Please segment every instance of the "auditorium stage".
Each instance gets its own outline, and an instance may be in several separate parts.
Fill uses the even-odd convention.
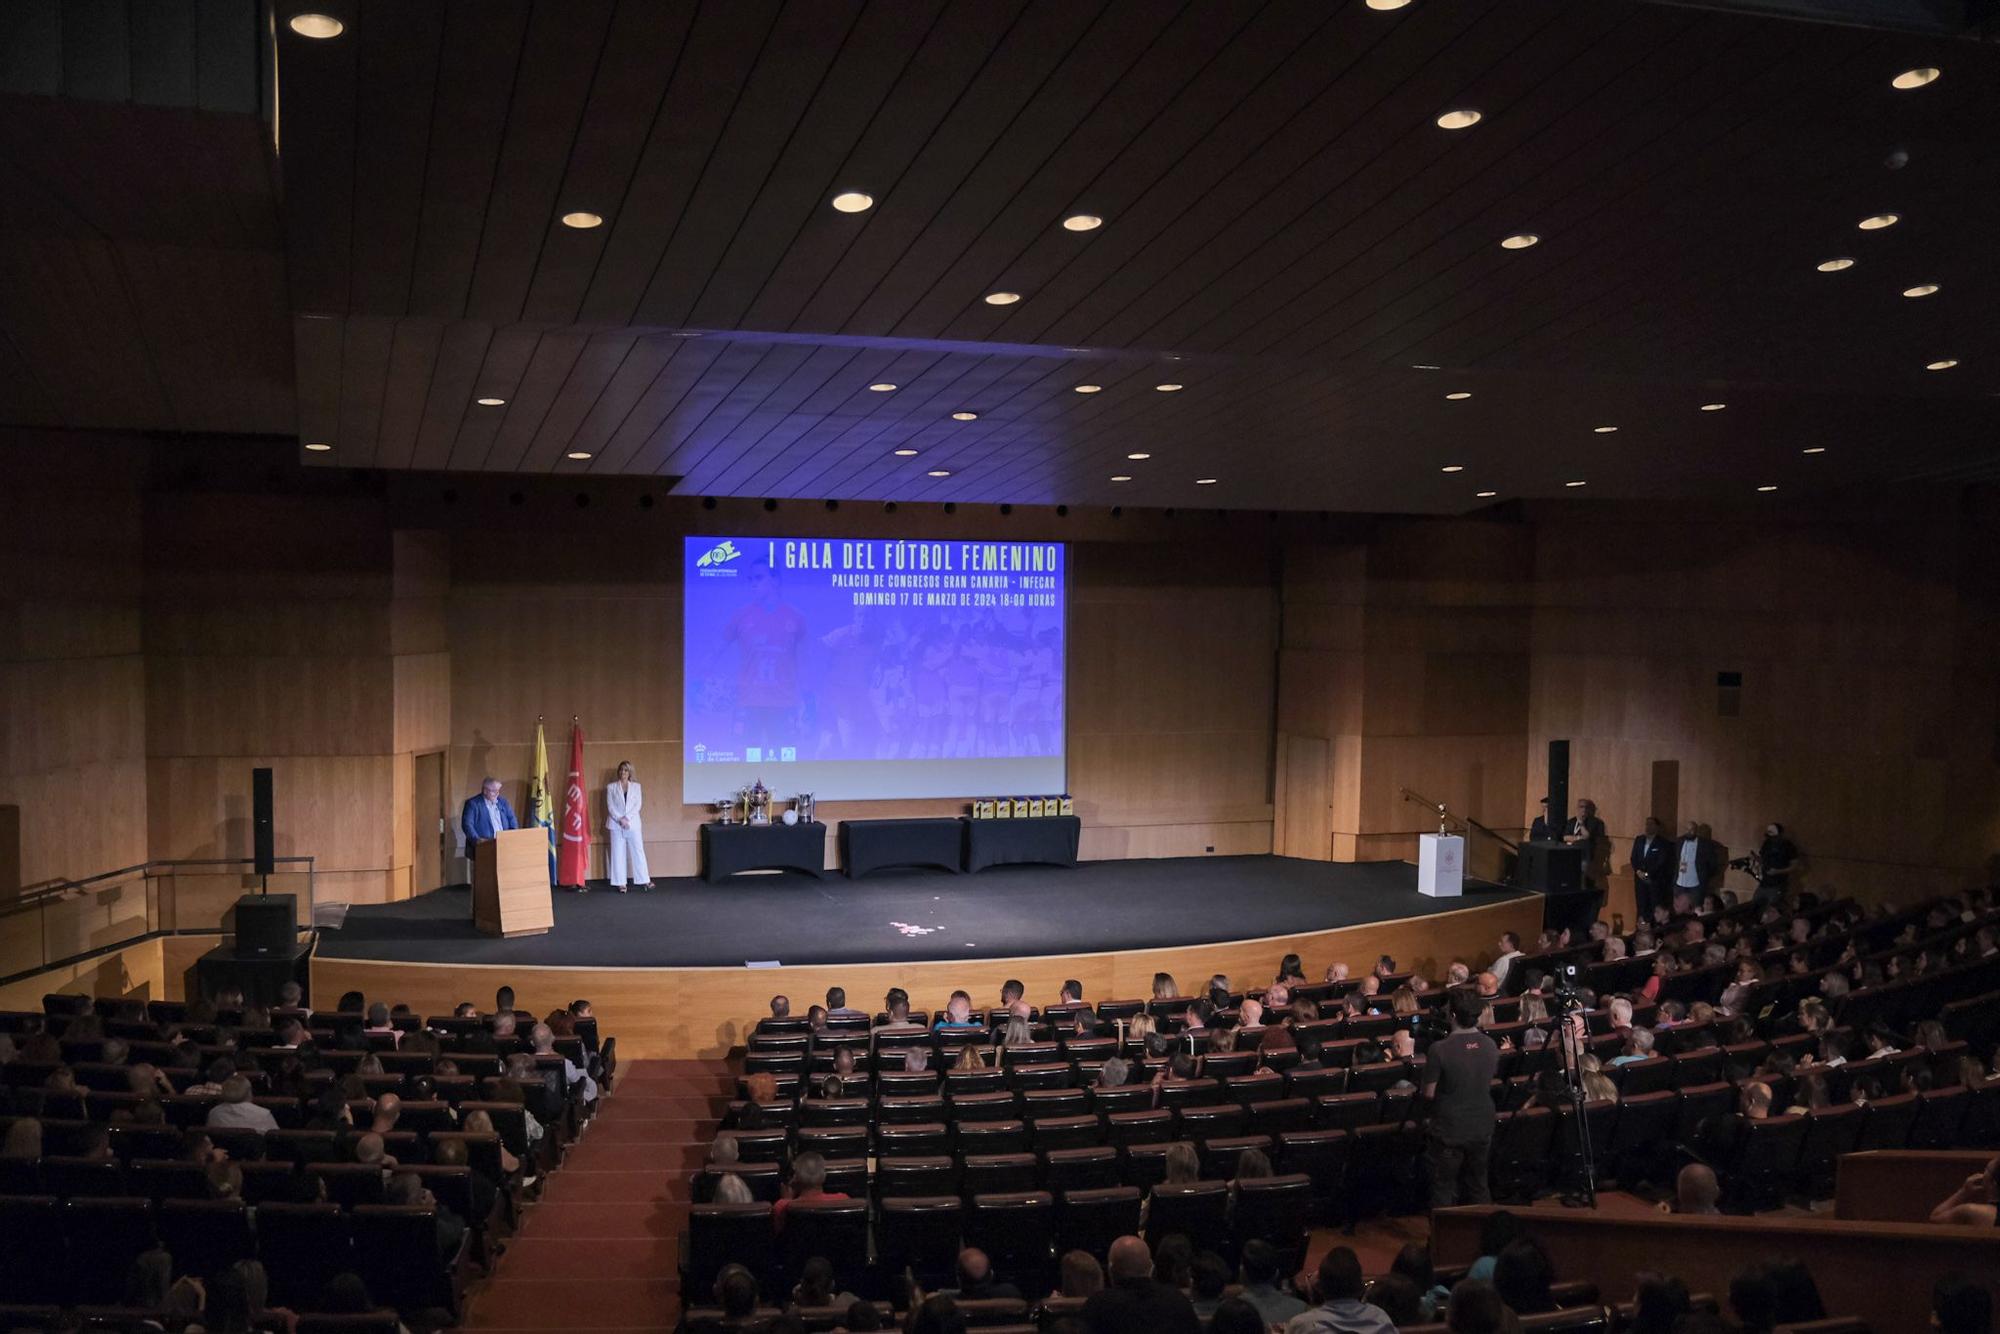
[[[624,1057],[717,1058],[740,1046],[773,993],[788,993],[800,1011],[834,985],[846,988],[856,1005],[875,1007],[890,986],[905,988],[918,1009],[940,1008],[955,988],[992,1004],[1004,979],[1019,978],[1036,1004],[1052,1001],[1065,978],[1081,980],[1090,999],[1145,997],[1155,971],[1172,972],[1185,989],[1218,972],[1251,986],[1270,979],[1285,952],[1299,952],[1311,977],[1337,959],[1360,971],[1386,952],[1403,965],[1439,977],[1453,958],[1484,962],[1501,931],[1534,932],[1541,924],[1542,900],[1536,895],[1483,886],[1459,900],[1432,901],[1415,892],[1416,868],[1406,863],[1335,864],[1262,856],[1088,862],[1073,868],[1007,866],[969,875],[917,871],[853,880],[793,875],[743,877],[712,887],[697,879],[666,881],[650,895],[556,894],[553,931],[541,936],[497,941],[472,930],[468,891],[444,889],[404,903],[356,906],[341,929],[322,930],[311,973],[315,1001],[353,990],[435,1016],[466,1000],[486,1010],[498,985],[513,986],[521,1006],[542,1014],[580,997],[592,1000],[602,1032],[617,1035]]]
[[[340,929],[321,933],[320,956],[355,960],[567,967],[739,967],[751,963],[812,965],[1009,957],[1162,948],[1299,934],[1411,918],[1519,897],[1519,891],[1473,884],[1464,900],[1435,900],[1416,892],[1416,868],[1407,862],[1329,863],[1268,856],[1091,861],[1074,867],[1010,866],[964,875],[932,871],[881,874],[857,881],[792,873],[740,876],[716,885],[692,877],[661,881],[652,893],[555,893],[553,930],[547,934],[506,940],[481,935],[472,926],[470,891],[443,889],[401,903],[355,906]]]

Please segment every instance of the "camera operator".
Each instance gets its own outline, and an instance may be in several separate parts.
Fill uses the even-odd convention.
[[[1422,1085],[1429,1107],[1427,1155],[1433,1207],[1490,1203],[1488,1164],[1497,1118],[1491,1087],[1500,1056],[1495,1042],[1476,1027],[1483,1004],[1479,997],[1462,990],[1450,994],[1451,1032],[1428,1047]]]

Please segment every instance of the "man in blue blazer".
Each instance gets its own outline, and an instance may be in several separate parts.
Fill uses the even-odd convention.
[[[470,798],[462,806],[461,824],[467,857],[471,857],[477,843],[495,838],[498,832],[520,828],[514,811],[501,793],[502,785],[498,779],[488,777],[483,781],[481,793]]]

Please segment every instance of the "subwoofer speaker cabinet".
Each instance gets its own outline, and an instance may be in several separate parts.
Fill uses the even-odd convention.
[[[291,894],[242,895],[235,906],[235,952],[238,957],[249,958],[288,956],[297,948],[296,896]]]

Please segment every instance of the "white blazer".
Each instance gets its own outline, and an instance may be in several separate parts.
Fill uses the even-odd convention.
[[[607,829],[617,829],[620,816],[626,818],[634,829],[639,828],[642,806],[642,786],[637,780],[631,781],[621,793],[621,784],[615,778],[607,787]]]

